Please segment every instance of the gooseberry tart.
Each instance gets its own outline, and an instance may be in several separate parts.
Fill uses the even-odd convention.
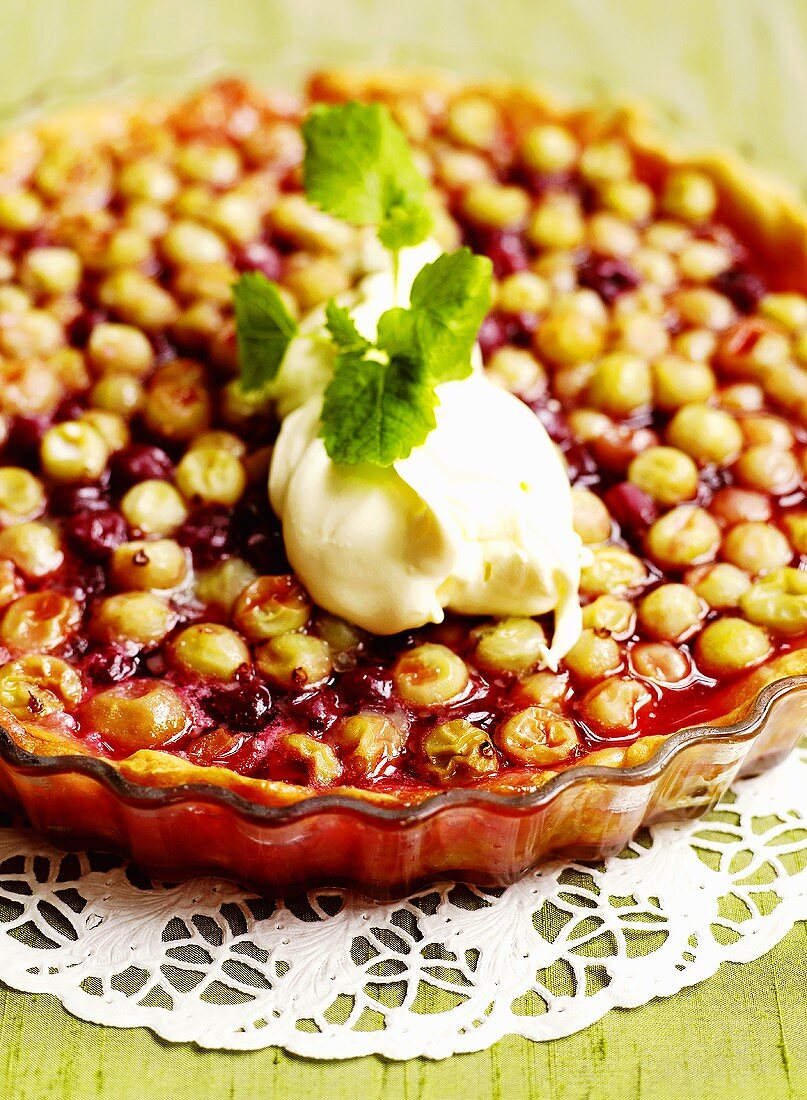
[[[660,138],[636,107],[565,110],[527,87],[464,84],[441,76],[335,71],[314,76],[298,102],[228,79],[175,102],[147,102],[77,111],[5,137],[0,145],[0,781],[4,796],[64,843],[116,846],[163,878],[214,871],[277,890],[333,881],[384,894],[444,875],[504,884],[551,854],[595,859],[620,848],[642,823],[711,806],[739,770],[759,770],[782,758],[802,736],[807,706],[807,219],[796,202],[729,155],[685,156]],[[496,298],[478,336],[486,372],[529,406],[563,454],[573,488],[575,529],[589,552],[582,572],[583,632],[555,671],[538,667],[550,627],[539,616],[484,620],[460,615],[406,634],[373,636],[315,606],[287,562],[281,529],[268,508],[265,480],[278,427],[271,402],[240,387],[231,288],[239,273],[257,271],[281,285],[287,306],[303,315],[363,276],[360,232],[314,208],[301,192],[302,122],[313,102],[383,102],[416,148],[440,245],[468,245],[493,260]]]

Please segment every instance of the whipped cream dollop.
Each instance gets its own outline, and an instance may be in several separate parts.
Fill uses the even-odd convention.
[[[285,546],[291,565],[318,605],[376,634],[389,634],[442,621],[447,609],[463,614],[501,616],[555,614],[555,629],[543,663],[553,667],[577,640],[583,623],[578,596],[581,544],[573,528],[571,491],[563,461],[537,417],[517,398],[485,378],[477,348],[474,374],[465,380],[444,383],[437,388],[436,428],[409,456],[386,468],[369,465],[350,466],[332,463],[319,436],[322,397],[334,359],[326,342],[294,341],[276,383],[277,407],[284,418],[270,467],[270,503],[282,522]],[[408,292],[417,272],[440,253],[439,247],[430,242],[401,253],[397,292],[389,270],[364,277],[351,297],[340,300],[351,307],[356,326],[367,339],[374,339],[379,316],[394,305],[408,305]],[[324,310],[316,310],[300,328],[314,333],[324,325]]]

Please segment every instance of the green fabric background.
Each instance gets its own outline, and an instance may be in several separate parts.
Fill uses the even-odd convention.
[[[175,1100],[189,1098],[323,1100],[387,1097],[409,1100],[522,1100],[712,1100],[724,1096],[754,1100],[802,1100],[807,1094],[807,1049],[804,1042],[803,978],[807,951],[807,925],[801,923],[768,957],[742,967],[724,966],[714,978],[695,989],[632,1011],[616,1010],[581,1034],[539,1045],[508,1037],[484,1053],[457,1056],[440,1062],[391,1063],[376,1057],[336,1063],[312,1062],[272,1050],[239,1054],[212,1053],[158,1042],[146,1030],[120,1031],[86,1024],[69,1016],[53,998],[4,993],[0,1021],[0,1079],[5,1085],[1,1095],[18,1100],[123,1100],[159,1095]]]
[[[0,124],[41,103],[85,98],[105,87],[164,90],[188,86],[224,62],[267,82],[298,82],[308,67],[333,61],[404,61],[528,77],[577,92],[632,92],[655,102],[672,129],[738,146],[755,161],[807,189],[807,144],[804,140],[807,93],[807,1],[799,0],[300,0],[0,0]],[[157,1042],[148,1032],[105,1029],[74,1020],[53,998],[28,996],[0,988],[0,1097],[18,1100],[125,1100],[151,1094],[172,1098],[361,1097],[385,1095],[409,1098],[497,1097],[566,1100],[666,1100],[671,1097],[807,1098],[807,1048],[804,1043],[807,924],[801,923],[771,954],[745,967],[727,966],[701,987],[630,1012],[616,1011],[581,1034],[542,1045],[511,1038],[478,1055],[464,1055],[438,1063],[419,1061],[395,1064],[371,1057],[343,1063],[313,1063],[272,1050],[243,1054],[212,1053]]]

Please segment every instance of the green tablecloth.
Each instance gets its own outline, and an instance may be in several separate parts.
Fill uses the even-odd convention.
[[[114,77],[120,86],[165,89],[186,86],[225,60],[231,70],[282,83],[328,61],[402,60],[544,80],[576,90],[599,88],[637,93],[659,104],[673,126],[741,147],[759,163],[804,184],[807,180],[807,142],[803,141],[807,78],[807,4],[802,0],[443,0],[287,0],[0,0],[0,118],[17,114],[21,100],[47,86],[47,99],[72,100],[96,93]],[[168,1047],[146,1032],[103,1029],[74,1020],[51,998],[0,990],[0,1097],[18,1100],[166,1097],[373,1097],[382,1093],[409,1098],[491,1097],[617,1100],[683,1097],[807,1098],[807,1049],[803,1041],[807,926],[801,923],[769,956],[741,968],[728,965],[702,986],[632,1012],[616,1011],[580,1035],[542,1045],[509,1038],[484,1053],[433,1063],[418,1061],[394,1065],[371,1057],[346,1063],[312,1063],[274,1051],[243,1054],[208,1053],[186,1046]]]
[[[807,1096],[807,1046],[804,1042],[804,977],[807,966],[807,924],[801,923],[769,956],[742,967],[725,964],[714,978],[696,988],[636,1010],[616,1010],[583,1033],[541,1045],[510,1037],[483,1053],[458,1056],[439,1062],[390,1063],[376,1057],[337,1063],[312,1062],[271,1050],[240,1054],[213,1053],[161,1043],[144,1030],[118,1031],[85,1024],[68,1015],[53,998],[0,992],[0,1095],[11,1100],[131,1100],[162,1095],[174,1100],[287,1098],[291,1100],[392,1097],[408,1100],[448,1100],[471,1097],[475,1100],[587,1100],[715,1100],[720,1097],[801,1100]]]

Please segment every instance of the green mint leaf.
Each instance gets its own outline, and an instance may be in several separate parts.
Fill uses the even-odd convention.
[[[424,358],[417,331],[417,319],[413,311],[399,307],[395,307],[382,314],[378,322],[376,346],[390,358],[403,357],[421,362]]]
[[[368,463],[385,467],[408,456],[414,447],[422,443],[435,426],[434,408],[437,400],[422,363],[402,357],[392,359],[388,364],[348,354],[338,357],[333,378],[326,390],[323,404],[321,434],[328,454],[332,461],[349,465]]]
[[[444,382],[461,380],[471,375],[472,371],[470,352],[459,359],[449,358],[444,361],[441,355],[436,356],[429,354],[433,339],[431,321],[421,313],[397,307],[384,313],[378,323],[377,347],[392,357],[401,356],[421,362],[431,385],[435,386]]]
[[[422,361],[433,385],[464,378],[471,374],[471,352],[481,323],[490,306],[491,266],[487,258],[473,255],[468,249],[462,249],[452,254],[445,254],[419,272],[413,284],[410,309],[394,308],[385,312],[379,320],[377,346],[392,358],[401,356]]]
[[[350,352],[362,355],[373,345],[360,334],[353,321],[347,308],[339,306],[332,298],[326,305],[326,326],[334,343],[341,353]]]
[[[395,206],[388,214],[379,227],[377,235],[382,245],[388,249],[394,251],[419,244],[427,238],[433,228],[433,216],[423,203],[412,202],[404,205]]]
[[[452,253],[444,254],[420,271],[414,281],[410,295],[411,311],[415,316],[418,341],[430,375],[437,382],[461,379],[470,373],[470,356],[481,324],[491,305],[492,264],[487,257],[473,254],[467,247]]]
[[[431,217],[421,201],[428,185],[418,170],[404,134],[394,122],[388,110],[380,105],[352,102],[341,105],[315,107],[301,128],[306,147],[303,167],[304,185],[308,199],[334,216],[358,226],[375,225],[383,228],[386,246],[395,249],[423,241],[431,229]]]
[[[233,294],[242,389],[247,392],[259,389],[276,377],[288,347],[297,332],[297,324],[282,301],[277,285],[258,272],[243,274],[233,286]]]

